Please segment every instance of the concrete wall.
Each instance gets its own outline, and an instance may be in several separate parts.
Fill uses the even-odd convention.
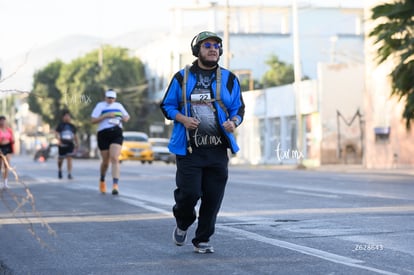
[[[243,93],[243,97],[246,107],[246,111],[243,123],[237,130],[236,134],[239,145],[242,149],[237,155],[233,162],[255,164],[280,163],[289,163],[296,162],[289,157],[281,157],[282,152],[286,152],[294,147],[296,134],[295,98],[292,84],[284,86],[260,90],[251,91]],[[292,138],[292,131],[294,131],[294,138]],[[277,149],[280,153],[278,157]]]
[[[297,142],[297,127],[295,91],[293,85],[288,85],[260,90],[251,91],[243,93],[243,97],[246,107],[245,117],[242,126],[237,129],[237,139],[242,149],[233,160],[233,162],[256,164],[295,164],[304,159],[311,160],[319,164],[320,132],[320,124],[319,115],[317,109],[317,88],[316,81],[305,81],[299,84],[301,92],[301,108],[303,115],[303,133],[302,137],[304,148],[299,148]]]
[[[391,96],[391,84],[389,76],[395,64],[390,61],[379,66],[375,61],[377,46],[373,46],[373,39],[367,37],[365,45],[366,61],[366,91],[364,95],[364,106],[366,110],[366,117],[365,130],[366,134],[365,143],[366,151],[364,159],[364,165],[369,168],[385,168],[414,167],[414,131],[408,132],[402,119],[402,114],[404,107],[404,100],[398,101],[398,98]],[[376,135],[374,129],[379,127],[391,129],[388,138],[380,139]],[[381,1],[371,0],[367,1],[366,12],[366,18],[370,18],[370,9]],[[367,34],[374,26],[372,21],[367,20],[366,29]]]
[[[362,133],[359,117],[355,118],[353,123],[348,126],[358,111],[363,108],[364,78],[364,65],[355,63],[351,64],[324,64],[320,63],[318,69],[318,81],[304,81],[299,84],[302,125],[302,141],[304,145],[300,149],[297,144],[296,111],[295,90],[293,85],[289,85],[262,90],[251,91],[243,93],[246,108],[245,121],[237,132],[237,138],[242,148],[235,161],[256,164],[294,164],[299,162],[298,155],[302,158],[303,164],[310,166],[318,166],[322,164],[331,164],[344,163],[353,164],[362,162]],[[337,116],[338,110],[343,116],[338,129]],[[340,136],[340,146],[338,146],[338,132]],[[340,148],[343,154],[338,154]],[[362,109],[359,113],[363,114]]]
[[[362,118],[358,114],[365,115],[363,97],[365,86],[365,81],[364,64],[358,63],[348,63],[344,64],[332,63],[320,63],[318,66],[318,75],[320,99],[320,111],[322,131],[321,152],[321,164],[348,163],[362,163],[363,145],[361,140],[364,133],[361,129]]]

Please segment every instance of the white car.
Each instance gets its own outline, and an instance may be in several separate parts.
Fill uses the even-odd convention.
[[[152,148],[154,156],[154,161],[163,161],[167,163],[175,163],[176,159],[175,155],[169,151],[168,147],[169,139],[165,138],[149,138],[149,142],[152,144]]]

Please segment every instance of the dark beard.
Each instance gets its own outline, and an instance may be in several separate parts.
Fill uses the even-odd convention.
[[[200,56],[199,55],[199,59],[203,66],[207,67],[212,68],[217,66],[219,60],[215,61],[208,61],[203,58]]]

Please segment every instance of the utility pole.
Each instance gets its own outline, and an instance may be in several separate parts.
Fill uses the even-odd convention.
[[[296,113],[297,133],[297,149],[299,152],[303,152],[303,132],[301,108],[301,99],[300,84],[302,76],[301,73],[300,50],[299,39],[298,14],[297,0],[292,0],[292,25],[293,41],[294,75],[294,85]],[[303,166],[303,159],[299,158],[298,163],[299,166]]]
[[[231,55],[230,50],[229,30],[230,20],[230,7],[229,0],[226,0],[225,17],[224,39],[224,49],[223,49],[225,54],[224,65],[225,68],[229,68],[230,64]]]

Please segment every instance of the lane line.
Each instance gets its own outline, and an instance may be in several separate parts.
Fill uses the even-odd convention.
[[[261,235],[233,227],[218,224],[216,227],[232,233],[235,233],[244,237],[260,242],[269,244],[294,251],[311,256],[323,259],[332,262],[356,268],[371,271],[379,274],[390,275],[397,275],[399,274],[363,265],[364,261],[347,257],[317,249],[305,246],[295,244],[280,240],[265,237]],[[133,199],[126,199],[125,201],[133,202],[149,210],[155,211],[159,211],[160,214],[165,214],[166,210],[147,205],[141,201]],[[414,209],[412,206],[411,209]]]
[[[216,227],[232,233],[235,233],[247,238],[260,242],[269,244],[294,251],[311,256],[323,259],[332,262],[356,268],[371,271],[379,274],[390,275],[399,275],[399,274],[363,265],[364,261],[331,253],[326,251],[320,250],[313,248],[299,245],[280,240],[265,237],[261,235],[233,227],[218,224]],[[146,204],[137,200],[139,205],[143,205],[146,209],[154,211],[161,211],[158,213],[165,213],[165,210],[158,208],[146,205]],[[408,207],[409,210],[414,210],[414,206],[410,206],[412,207]],[[386,208],[389,210],[397,210],[394,208]],[[129,199],[130,202],[136,201],[133,199]],[[399,211],[401,209],[398,207]]]
[[[372,207],[366,207],[338,208],[313,208],[291,209],[269,210],[237,211],[239,212],[220,212],[219,216],[229,217],[246,216],[265,216],[274,215],[311,214],[350,214],[373,213],[391,213],[414,212],[414,205],[398,205],[396,206]]]
[[[28,217],[8,218],[4,218],[0,219],[0,225],[21,224],[42,224],[49,223],[47,224],[56,223],[74,223],[97,222],[121,222],[130,221],[149,220],[170,219],[172,218],[172,214],[167,215],[162,213],[143,213],[141,214],[133,214],[111,215],[99,215],[77,216],[69,216],[47,217]]]
[[[161,208],[148,205],[148,202],[137,199],[129,198],[117,198],[126,203],[134,205],[150,211],[151,213],[116,215],[93,215],[93,214],[73,216],[72,212],[70,216],[65,216],[63,212],[58,216],[52,216],[39,218],[28,215],[8,218],[3,215],[0,221],[0,225],[4,224],[33,223],[42,223],[46,222],[51,223],[89,222],[105,222],[128,221],[139,220],[162,219],[171,218],[173,217],[171,212]],[[414,206],[398,206],[396,207],[382,207],[360,208],[332,208],[310,209],[296,209],[252,211],[230,212],[224,212],[218,215],[221,217],[227,217],[241,220],[242,217],[254,217],[271,215],[294,214],[305,214],[356,213],[377,213],[414,212]]]
[[[152,212],[154,212],[168,216],[172,216],[172,211],[167,211],[163,209],[156,207],[148,205],[147,203],[141,200],[134,198],[121,197],[118,199],[128,204],[143,208]]]
[[[137,220],[144,220],[174,218],[171,212],[161,208],[150,206],[147,202],[131,197],[120,197],[119,199],[129,204],[135,205],[156,213],[152,214],[145,213],[141,214],[113,215],[79,216],[53,217],[18,219],[14,218],[8,219],[1,219],[0,224],[27,223],[25,222],[36,223],[41,223],[45,222],[52,223],[79,222],[111,222]],[[246,238],[256,241],[287,249],[303,254],[315,257],[332,262],[385,275],[397,275],[399,274],[363,265],[364,261],[347,257],[321,250],[284,241],[266,237],[255,233],[233,227],[218,224],[216,227],[229,232],[234,233]],[[353,211],[364,209],[376,212],[380,209],[381,212],[385,210],[392,211],[402,211],[401,206],[397,207],[381,207],[359,208],[355,209],[351,208],[345,209],[341,208],[333,209],[290,209],[281,211],[296,211],[300,210],[309,213],[309,210],[314,213],[320,211],[333,211],[344,210],[348,213],[354,213]],[[258,211],[245,211],[247,212],[234,213],[230,216],[245,216],[247,213],[257,215]],[[407,206],[406,211],[414,211],[414,206]],[[269,211],[259,211],[260,212],[269,214]],[[224,213],[224,216],[229,216],[229,213]],[[272,214],[276,211],[270,211]]]
[[[310,196],[320,197],[327,198],[339,198],[339,196],[334,194],[324,194],[320,193],[308,192],[292,190],[288,190],[284,193],[294,194]]]
[[[336,194],[345,195],[349,195],[361,197],[371,197],[391,199],[412,199],[412,197],[405,197],[406,194],[401,194],[405,196],[396,196],[378,192],[367,191],[357,190],[344,190],[334,189],[327,187],[305,186],[302,185],[294,186],[292,184],[288,184],[280,182],[276,182],[266,183],[261,182],[238,179],[239,180],[232,180],[231,183],[236,184],[256,186],[262,186],[278,188],[284,188],[289,190],[293,189],[302,191],[319,192]]]
[[[221,229],[229,232],[234,233],[249,239],[264,243],[294,251],[311,256],[323,259],[332,262],[348,266],[366,270],[374,272],[379,274],[390,275],[397,275],[399,274],[367,266],[362,265],[364,261],[347,257],[316,249],[309,247],[299,245],[275,239],[265,237],[261,235],[240,229],[235,228],[222,225],[216,225]]]

